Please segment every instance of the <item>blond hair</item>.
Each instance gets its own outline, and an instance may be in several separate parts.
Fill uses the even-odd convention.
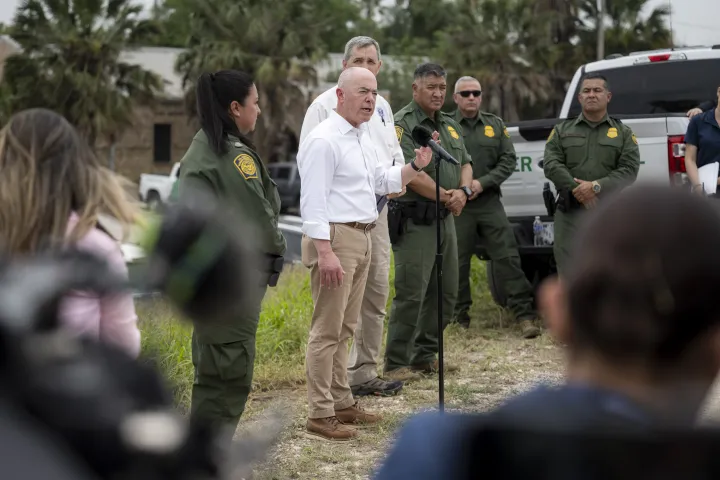
[[[31,254],[46,248],[54,248],[74,243],[96,227],[100,213],[108,214],[119,221],[126,236],[132,225],[140,219],[140,208],[127,195],[123,183],[128,181],[116,176],[108,169],[102,166],[88,145],[64,117],[48,109],[29,109],[13,115],[0,133],[0,250],[10,254]],[[80,219],[68,236],[67,229],[69,218],[74,211]]]

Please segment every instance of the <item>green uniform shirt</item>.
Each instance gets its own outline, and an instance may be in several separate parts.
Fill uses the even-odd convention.
[[[462,137],[462,128],[451,116],[442,112],[436,112],[434,119],[429,118],[414,100],[406,106],[395,113],[394,118],[397,137],[403,152],[405,162],[409,163],[415,159],[415,149],[421,147],[412,139],[412,129],[418,125],[422,125],[433,131],[438,131],[440,138],[440,145],[462,165],[456,166],[443,160],[440,163],[440,186],[445,189],[456,189],[460,186],[461,166],[472,162],[471,158],[466,149]],[[416,201],[428,199],[408,188],[406,194],[396,199],[399,201]],[[435,182],[435,164],[432,162],[423,169]]]
[[[502,119],[492,114],[480,111],[474,118],[465,118],[458,108],[453,117],[462,126],[464,142],[473,162],[473,178],[479,181],[484,191],[498,190],[502,183],[507,180],[516,168],[516,153],[508,131]]]
[[[280,209],[280,198],[275,184],[255,152],[234,136],[228,135],[228,152],[219,158],[211,149],[204,132],[200,130],[194,137],[190,147],[182,159],[182,167],[179,179],[179,192],[181,196],[186,192],[185,186],[191,183],[198,183],[212,192],[232,210],[241,212],[244,219],[248,219],[254,223],[256,245],[260,245],[267,254],[284,256],[286,249],[286,240],[278,228],[278,220]]]
[[[601,193],[614,190],[633,183],[637,178],[640,162],[639,149],[636,138],[630,127],[607,115],[598,123],[589,122],[582,114],[576,118],[566,120],[556,125],[547,139],[544,156],[544,174],[555,186],[557,190],[573,190],[578,184],[573,180],[596,181],[601,185]]]

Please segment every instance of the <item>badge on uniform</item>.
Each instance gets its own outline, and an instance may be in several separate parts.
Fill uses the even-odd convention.
[[[616,128],[612,127],[610,128],[609,128],[607,133],[607,137],[611,138],[615,138],[618,136],[618,132]]]
[[[395,129],[398,142],[400,142],[404,131],[402,127],[398,126],[395,126]]]
[[[255,162],[251,156],[247,154],[241,154],[234,158],[234,164],[238,170],[246,180],[251,179],[258,179],[258,174]]]
[[[448,126],[447,128],[452,138],[457,139],[455,140],[459,139],[459,136],[455,129],[452,126]]]
[[[493,127],[489,125],[488,125],[486,126],[485,127],[484,132],[487,137],[494,137],[495,135],[495,133]]]

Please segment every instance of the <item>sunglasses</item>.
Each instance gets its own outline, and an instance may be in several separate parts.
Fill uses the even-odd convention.
[[[479,97],[482,95],[482,91],[478,90],[475,90],[471,91],[464,91],[456,92],[464,98],[468,98],[471,94],[475,97]]]

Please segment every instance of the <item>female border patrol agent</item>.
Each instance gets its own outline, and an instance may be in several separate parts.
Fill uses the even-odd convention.
[[[690,121],[685,138],[686,149],[685,162],[688,178],[691,183],[693,193],[704,193],[704,187],[700,182],[698,168],[720,161],[720,106],[695,116]],[[720,103],[720,87],[718,87],[717,94]],[[717,184],[720,185],[719,178]],[[713,196],[718,197],[717,193]]]
[[[268,285],[274,286],[282,267],[286,245],[284,237],[278,229],[280,198],[275,185],[246,135],[253,131],[259,113],[257,89],[249,75],[240,71],[224,70],[213,74],[205,73],[200,76],[196,88],[197,106],[201,129],[196,135],[182,160],[179,190],[181,198],[192,194],[191,186],[200,188],[211,193],[228,208],[241,214],[252,234],[250,240],[264,251],[258,252],[267,268],[257,272],[256,289],[247,293],[247,299],[242,308],[222,315],[223,320],[215,323],[202,322],[194,325],[192,344],[192,357],[195,373],[192,394],[191,414],[204,420],[229,426],[234,431],[243,412],[251,389],[255,351],[255,339],[262,301]]]

